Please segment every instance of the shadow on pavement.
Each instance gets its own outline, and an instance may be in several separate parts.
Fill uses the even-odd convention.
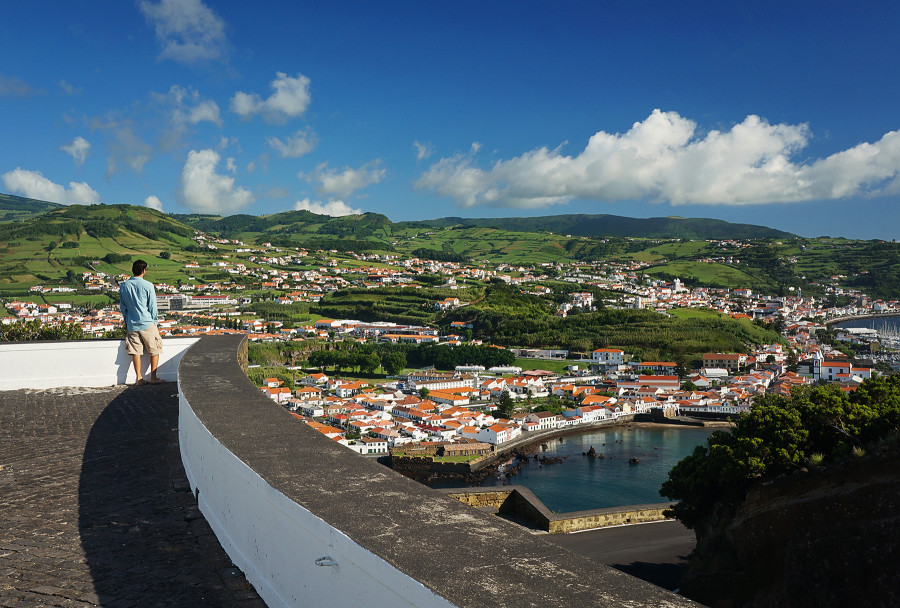
[[[684,563],[653,563],[637,561],[627,564],[608,564],[612,567],[621,571],[669,590],[673,591],[679,588],[680,581],[686,569],[687,563],[687,558],[684,558]]]
[[[87,438],[79,481],[79,531],[82,545],[100,605],[230,606],[245,600],[255,605],[259,598],[224,553],[196,506],[181,464],[177,440],[177,389],[174,383],[155,386],[128,387],[113,399],[97,418]]]

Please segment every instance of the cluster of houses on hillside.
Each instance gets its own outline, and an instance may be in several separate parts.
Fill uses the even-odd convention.
[[[598,348],[565,375],[516,369],[461,369],[454,372],[412,372],[402,380],[371,385],[313,373],[304,378],[299,386],[283,386],[274,378],[260,390],[306,419],[320,432],[360,452],[374,455],[411,442],[440,442],[456,453],[489,449],[538,431],[611,421],[655,410],[668,417],[680,414],[731,414],[746,411],[755,396],[766,393],[788,394],[793,387],[816,382],[832,382],[849,391],[874,374],[873,361],[853,359],[819,339],[828,319],[865,314],[900,314],[899,302],[876,300],[840,285],[844,277],[836,276],[820,287],[830,296],[840,296],[850,304],[836,307],[792,289],[784,296],[759,295],[748,289],[689,287],[678,280],[660,280],[643,273],[649,263],[638,261],[524,265],[444,262],[387,255],[327,252],[249,245],[198,233],[194,241],[219,259],[183,264],[188,281],[157,285],[162,335],[243,332],[253,341],[308,339],[458,345],[471,338],[472,323],[454,320],[447,331],[417,325],[324,318],[300,327],[287,328],[277,319],[258,318],[237,307],[253,302],[244,292],[250,286],[263,291],[278,291],[275,303],[316,302],[330,292],[349,287],[376,289],[417,286],[422,275],[437,276],[448,296],[423,305],[441,312],[467,305],[452,294],[468,280],[499,279],[537,296],[550,295],[548,277],[579,284],[557,307],[560,316],[603,306],[652,309],[666,315],[676,308],[707,308],[737,317],[771,322],[780,328],[788,345],[769,344],[744,353],[706,353],[698,370],[682,370],[672,361],[632,361],[625,349]],[[42,301],[15,300],[4,302],[8,315],[0,323],[40,320],[45,323],[78,323],[87,334],[100,335],[123,326],[117,307],[86,310],[60,300],[75,290],[70,286],[33,285],[29,291]],[[523,408],[533,400],[560,398],[562,411],[524,411],[501,419],[490,414],[504,394]],[[126,275],[110,275],[94,269],[81,275],[84,290],[114,292]],[[861,352],[878,337],[864,330],[839,330],[836,340]],[[514,349],[518,357],[568,359],[569,351],[549,349]],[[206,284],[191,276],[195,270],[215,270],[224,279]],[[730,253],[699,261],[735,265],[741,260]],[[746,242],[721,242],[722,251],[747,248]],[[615,293],[603,302],[592,287]]]
[[[767,393],[789,394],[792,388],[813,383],[818,380],[836,382],[845,390],[851,390],[874,372],[870,363],[824,358],[821,353],[813,357],[809,369],[801,365],[801,373],[786,371],[788,352],[779,344],[770,344],[748,353],[706,353],[703,367],[679,377],[675,362],[652,361],[628,362],[623,349],[596,349],[586,369],[565,375],[536,370],[504,375],[470,367],[452,372],[429,370],[411,372],[401,380],[372,384],[342,379],[315,372],[299,380],[300,387],[290,387],[273,378],[260,391],[305,419],[318,431],[362,454],[381,454],[406,444],[453,446],[449,451],[491,449],[535,432],[615,421],[638,414],[654,413],[664,417],[705,414],[736,414],[748,411],[755,396]],[[523,411],[502,418],[494,414],[497,401],[506,394]],[[553,396],[562,407],[549,411],[532,411],[532,401]]]

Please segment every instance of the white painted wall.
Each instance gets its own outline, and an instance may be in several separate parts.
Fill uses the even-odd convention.
[[[84,340],[79,341],[19,342],[0,345],[0,390],[43,389],[62,387],[102,387],[120,384],[130,384],[136,380],[130,356],[125,352],[123,340]],[[183,354],[192,345],[198,341],[200,337],[174,338],[165,338],[158,371],[159,377],[172,382],[176,381],[178,365]],[[142,360],[145,374],[149,371],[149,357],[145,354]]]
[[[216,439],[196,416],[183,394],[179,390],[179,440],[183,464],[192,488],[197,493],[199,507],[228,555],[270,608],[304,606],[317,607],[452,608],[452,604],[374,554],[358,545],[345,535],[271,486]]]

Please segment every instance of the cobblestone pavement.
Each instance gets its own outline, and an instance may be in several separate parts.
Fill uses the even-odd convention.
[[[112,608],[167,606],[233,606],[243,608],[264,608],[262,601],[224,552],[197,507],[183,469],[178,448],[176,386],[172,384],[94,389],[61,389],[0,392],[0,607],[73,606],[100,606]]]

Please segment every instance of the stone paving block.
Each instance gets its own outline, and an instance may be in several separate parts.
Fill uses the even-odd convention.
[[[181,465],[177,436],[177,398],[171,385],[160,387],[113,387],[106,389],[56,389],[45,391],[9,391],[0,393],[0,608],[51,606],[102,606],[106,608],[158,606],[245,606],[252,608],[264,605],[237,569],[233,568],[199,511]]]

